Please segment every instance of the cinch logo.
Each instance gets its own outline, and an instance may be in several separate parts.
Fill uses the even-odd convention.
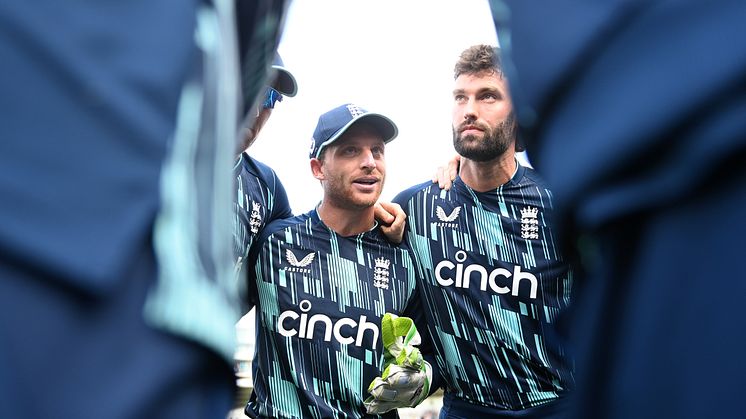
[[[457,263],[448,260],[444,260],[437,264],[435,268],[435,276],[437,281],[441,286],[446,287],[455,285],[458,288],[469,288],[471,276],[476,273],[480,282],[480,290],[486,291],[488,284],[491,290],[499,294],[506,294],[512,292],[512,296],[517,296],[519,291],[521,280],[528,280],[531,285],[530,298],[535,299],[536,297],[538,282],[537,278],[529,272],[521,272],[521,266],[515,266],[512,272],[504,268],[497,268],[489,272],[482,266],[477,264],[473,264],[465,266],[463,264],[467,257],[466,252],[459,250],[455,255]],[[511,287],[498,285],[498,278],[503,277],[507,279],[513,276]]]
[[[379,334],[379,329],[376,323],[368,322],[366,315],[361,315],[358,321],[351,318],[339,318],[334,324],[329,316],[322,314],[313,314],[309,319],[308,314],[312,306],[308,300],[304,300],[298,305],[302,314],[289,310],[285,311],[278,316],[277,325],[277,329],[282,336],[289,337],[297,336],[302,339],[313,339],[314,334],[317,324],[321,323],[324,336],[324,341],[330,342],[333,335],[338,342],[345,344],[353,344],[361,347],[366,330],[373,333],[372,348],[374,348],[377,342]],[[290,328],[286,327],[287,319],[295,320],[300,319],[299,325],[291,321]],[[356,333],[353,331],[357,329]]]

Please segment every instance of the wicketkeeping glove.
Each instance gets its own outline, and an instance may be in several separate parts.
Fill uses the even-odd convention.
[[[381,322],[381,331],[384,353],[384,370],[381,376],[374,379],[369,386],[368,391],[373,395],[364,401],[368,414],[381,414],[400,407],[414,407],[424,400],[428,396],[432,379],[432,369],[429,363],[424,360],[418,348],[414,346],[421,344],[421,338],[412,319],[405,317],[399,317],[393,314],[385,313]]]

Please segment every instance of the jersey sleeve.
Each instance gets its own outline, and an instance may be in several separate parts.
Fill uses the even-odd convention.
[[[274,196],[275,200],[270,217],[268,221],[283,219],[289,218],[293,216],[286,190],[276,173],[273,172],[274,186]]]
[[[408,201],[413,197],[416,192],[421,190],[433,184],[432,181],[426,181],[408,188],[397,194],[392,201],[400,205],[408,216],[410,215],[411,211],[408,210],[407,205]]]
[[[303,216],[296,216],[277,219],[266,225],[260,232],[250,249],[247,257],[246,266],[246,274],[243,279],[247,281],[247,300],[250,305],[249,309],[253,307],[258,301],[257,288],[257,264],[260,257],[261,253],[269,244],[270,239],[273,234],[297,222]]]

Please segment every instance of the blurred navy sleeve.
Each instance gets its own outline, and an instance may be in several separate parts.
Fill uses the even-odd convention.
[[[746,222],[742,214],[746,203],[746,41],[746,3],[738,0],[698,1],[628,1],[594,2],[505,0],[490,1],[520,126],[532,164],[543,174],[553,189],[564,245],[580,261],[576,297],[570,318],[572,341],[577,348],[578,387],[574,397],[575,418],[669,417],[686,418],[741,416],[741,392],[746,363],[730,361],[746,351],[746,329],[737,324],[746,291],[746,266],[742,263]]]

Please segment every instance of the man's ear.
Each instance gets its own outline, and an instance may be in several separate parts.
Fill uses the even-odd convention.
[[[313,176],[318,180],[320,180],[320,181],[325,179],[325,177],[323,169],[323,163],[321,160],[314,158],[310,159],[310,164]]]

